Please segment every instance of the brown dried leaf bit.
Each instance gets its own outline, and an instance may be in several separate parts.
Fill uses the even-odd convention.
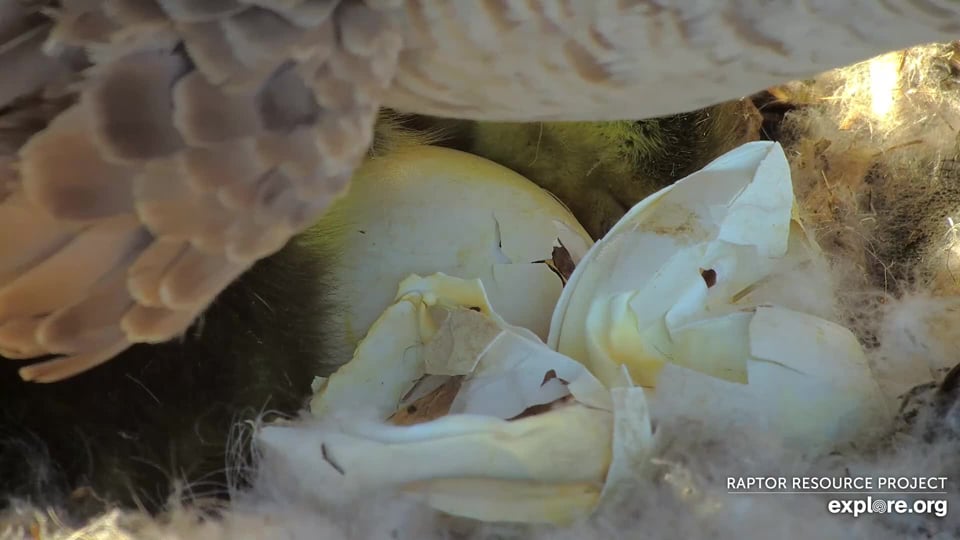
[[[558,375],[554,369],[550,369],[550,370],[546,372],[540,385],[542,387],[550,381],[556,379],[563,385],[569,385],[569,381],[566,380],[558,376]]]
[[[451,377],[442,385],[432,392],[410,403],[392,415],[389,419],[390,423],[401,426],[412,425],[427,422],[447,415],[454,400],[463,382],[463,376]]]
[[[575,269],[575,264],[567,248],[558,240],[559,246],[554,246],[552,253],[552,266],[558,273],[563,283],[566,284]]]
[[[700,273],[708,289],[716,285],[717,281],[717,272],[713,269],[700,269]]]
[[[507,420],[513,421],[542,414],[574,402],[575,400],[572,395],[567,395],[551,402],[532,406],[528,408],[518,415]]]
[[[560,278],[562,286],[566,284],[576,267],[571,254],[558,238],[558,246],[554,246],[549,260],[534,261],[534,263],[541,263],[546,264],[549,269]]]

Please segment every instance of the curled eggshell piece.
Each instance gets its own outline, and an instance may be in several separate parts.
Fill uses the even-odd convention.
[[[654,441],[643,388],[626,386],[612,392],[579,363],[548,348],[532,331],[510,325],[492,309],[481,282],[437,274],[428,277],[412,276],[402,282],[396,301],[373,325],[351,361],[319,385],[311,408],[320,421],[317,425],[268,426],[259,433],[258,440],[269,474],[287,479],[286,484],[323,503],[334,503],[392,488],[444,512],[484,520],[541,523],[565,523],[589,514],[624,481],[642,473]]]
[[[642,201],[587,253],[571,277],[554,312],[548,345],[585,364],[606,386],[615,386],[624,365],[638,385],[655,390],[650,406],[657,416],[657,392],[686,397],[713,410],[750,411],[750,420],[816,452],[828,445],[851,441],[889,415],[878,386],[856,337],[847,329],[817,316],[829,311],[810,299],[832,297],[832,291],[812,290],[808,295],[789,293],[795,276],[825,271],[826,265],[818,247],[797,218],[788,163],[779,143],[751,142],[722,156],[708,166]]]

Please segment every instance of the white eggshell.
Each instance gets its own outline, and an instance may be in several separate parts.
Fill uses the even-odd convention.
[[[395,298],[398,283],[411,274],[427,275],[439,272],[456,277],[481,280],[495,310],[510,323],[530,329],[544,339],[548,332],[550,315],[563,287],[560,278],[542,261],[550,259],[558,238],[577,261],[593,243],[584,229],[556,198],[520,175],[483,158],[444,148],[424,146],[408,148],[367,162],[354,176],[349,193],[337,202],[311,232],[334,255],[330,271],[336,285],[338,303],[346,350],[352,350],[374,321]]]
[[[856,338],[848,329],[802,310],[819,308],[804,296],[819,298],[834,296],[829,282],[824,289],[805,289],[806,295],[796,295],[792,276],[826,267],[819,249],[796,218],[788,163],[779,144],[755,141],[730,152],[699,171],[638,204],[582,258],[556,307],[548,343],[560,352],[584,363],[608,387],[618,386],[623,367],[638,384],[655,390],[651,403],[654,418],[665,414],[664,401],[680,405],[687,414],[705,413],[747,422],[817,453],[832,444],[848,443],[889,416],[877,382]]]
[[[393,488],[446,512],[482,520],[562,524],[586,515],[646,469],[654,438],[642,387],[606,388],[580,364],[552,350],[528,330],[510,325],[491,308],[480,280],[465,280],[437,274],[423,278],[413,275],[401,282],[397,299],[374,324],[351,360],[321,385],[311,407],[321,423],[313,425],[267,427],[258,438],[270,468],[313,497],[330,502],[340,502]],[[446,416],[405,428],[381,423],[401,405],[405,393],[419,382],[452,377],[461,379]],[[544,412],[532,408],[553,403],[555,407]]]
[[[514,421],[475,415],[454,415],[417,425],[400,427],[354,421],[308,426],[268,426],[259,433],[258,441],[271,475],[294,482],[307,496],[329,503],[345,503],[357,497],[397,488],[447,512],[477,519],[542,523],[564,523],[590,513],[598,503],[610,463],[614,434],[613,413],[576,404]]]
[[[558,351],[584,363],[598,373],[612,373],[608,367],[596,365],[588,354],[587,319],[595,302],[622,293],[630,293],[642,297],[642,306],[637,306],[638,329],[657,323],[687,290],[703,285],[700,263],[707,257],[708,244],[717,238],[724,218],[731,205],[749,186],[759,166],[767,160],[776,160],[781,167],[788,167],[779,145],[763,142],[746,144],[722,156],[699,171],[643,200],[628,212],[607,234],[592,247],[578,265],[557,303],[547,343]],[[792,191],[784,209],[763,208],[761,214],[790,218]],[[761,238],[778,238],[783,229],[774,229]],[[783,205],[783,198],[773,197],[773,201]],[[648,383],[633,373],[639,384]],[[766,261],[753,261],[760,267]]]
[[[743,381],[734,381],[711,375],[705,370],[669,362],[657,377],[657,386],[651,401],[654,417],[677,412],[669,409],[679,407],[686,415],[702,411],[704,416],[722,419],[732,425],[743,425],[782,437],[790,446],[814,454],[827,450],[833,445],[851,442],[881,424],[889,415],[882,395],[856,337],[844,327],[823,319],[777,307],[760,307],[753,313],[735,314],[717,319],[741,327],[732,333],[738,336],[745,334],[748,349],[740,359],[744,366]],[[715,349],[724,349],[723,341],[713,341]],[[710,335],[700,336],[705,346],[709,344]],[[711,356],[703,356],[699,362],[708,363]]]
[[[424,376],[465,376],[450,409],[450,413],[491,416],[504,419],[513,418],[532,406],[548,403],[568,395],[589,406],[611,409],[609,391],[579,363],[546,347],[540,339],[526,329],[510,325],[492,309],[479,280],[463,280],[440,274],[424,278],[414,275],[401,282],[398,301],[387,308],[358,346],[351,361],[342,366],[319,386],[311,403],[311,413],[321,416],[344,411],[369,413],[372,418],[387,419]],[[553,380],[544,380],[547,372],[553,372]],[[440,323],[436,319],[437,315],[445,317]]]

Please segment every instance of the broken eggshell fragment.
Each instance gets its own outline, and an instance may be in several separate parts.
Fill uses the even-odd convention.
[[[583,365],[548,348],[530,330],[509,324],[493,309],[480,280],[465,280],[439,273],[425,278],[414,274],[401,282],[396,300],[371,327],[366,338],[359,344],[351,361],[342,366],[320,385],[311,403],[311,412],[319,418],[340,411],[362,412],[383,421],[407,403],[434,390],[449,377],[471,375],[462,384],[451,409],[453,413],[484,414],[505,418],[517,416],[529,407],[548,403],[571,393],[587,404],[607,409],[611,408],[607,388],[600,384]],[[553,380],[544,380],[544,374],[553,371]]]
[[[574,271],[554,312],[548,345],[585,364],[606,386],[616,386],[624,365],[636,383],[649,389],[654,418],[665,412],[664,404],[686,402],[690,410],[725,410],[730,418],[777,433],[812,452],[855,439],[890,415],[857,338],[847,329],[820,317],[830,316],[832,294],[824,258],[797,218],[788,163],[779,143],[752,142],[722,156],[708,166],[642,201],[593,246]]]
[[[397,301],[373,325],[351,361],[329,378],[316,395],[311,407],[320,424],[264,427],[257,438],[268,476],[283,479],[283,485],[323,504],[342,503],[367,494],[393,488],[448,513],[485,520],[542,523],[565,523],[588,514],[623,481],[642,474],[654,439],[642,388],[626,385],[611,392],[582,365],[550,349],[531,331],[510,325],[492,309],[480,280],[464,280],[437,273],[428,277],[411,276],[401,283]]]
[[[332,316],[341,319],[345,350],[352,350],[394,297],[398,283],[409,275],[441,272],[457,277],[482,280],[493,305],[506,320],[529,329],[546,339],[552,310],[561,293],[564,278],[552,264],[555,251],[577,263],[593,241],[565,206],[549,193],[513,171],[488,160],[456,150],[430,146],[404,147],[367,161],[353,177],[349,192],[334,205],[310,231],[315,241],[334,255],[329,272],[340,308]]]

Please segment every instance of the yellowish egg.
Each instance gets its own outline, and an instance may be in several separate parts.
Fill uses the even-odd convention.
[[[455,150],[429,146],[412,146],[370,160],[355,174],[349,193],[338,201],[310,233],[336,257],[330,270],[340,311],[332,315],[342,327],[346,350],[352,351],[379,315],[393,302],[399,282],[411,274],[430,274],[441,272],[458,278],[481,280],[494,308],[509,323],[528,328],[544,339],[547,335],[552,311],[563,287],[562,278],[546,261],[552,261],[555,247],[561,246],[576,262],[593,243],[587,233],[565,206],[549,193],[518,174],[489,160]]]

